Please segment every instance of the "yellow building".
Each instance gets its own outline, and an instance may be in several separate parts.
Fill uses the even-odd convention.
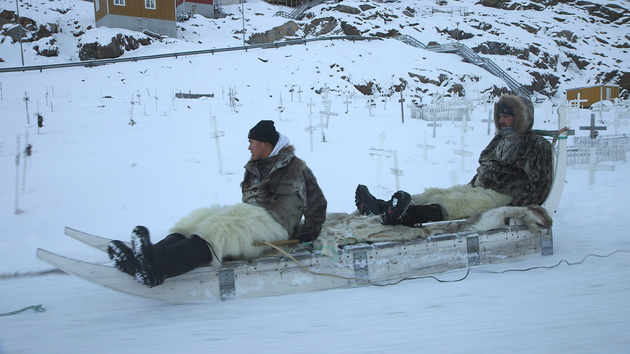
[[[567,89],[566,96],[567,101],[578,100],[576,99],[585,100],[579,105],[584,108],[588,108],[595,103],[604,100],[612,100],[618,97],[620,89],[618,86],[610,85],[600,85],[596,86],[591,86],[571,89]]]

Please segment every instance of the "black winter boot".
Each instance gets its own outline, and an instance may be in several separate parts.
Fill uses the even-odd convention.
[[[390,204],[383,200],[375,198],[369,191],[365,185],[358,185],[358,186],[355,192],[355,204],[361,215],[378,215],[388,208]]]
[[[115,262],[115,267],[125,273],[135,277],[138,267],[138,263],[135,258],[133,252],[124,242],[117,240],[112,240],[108,245],[108,250],[107,250],[109,258]]]
[[[149,287],[153,287],[162,284],[165,278],[164,274],[160,274],[155,270],[154,247],[151,243],[148,229],[143,226],[138,226],[134,228],[131,236],[132,246],[134,257],[139,265],[135,275],[137,281]]]
[[[381,214],[381,223],[384,225],[397,225],[402,223],[402,219],[410,205],[411,201],[411,197],[409,193],[402,191],[398,191],[394,193],[390,201],[390,206],[385,210]]]
[[[408,207],[407,211],[403,217],[401,223],[406,226],[414,227],[418,227],[422,226],[422,223],[439,221],[443,221],[444,219],[443,213],[440,205],[436,204],[432,204],[430,205],[413,205]]]

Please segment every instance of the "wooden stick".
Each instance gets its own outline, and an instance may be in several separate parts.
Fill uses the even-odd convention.
[[[259,241],[254,241],[253,245],[256,246],[264,246],[269,244],[274,245],[293,244],[299,243],[299,240],[295,239],[290,240],[279,241],[269,242],[263,241],[257,240]]]

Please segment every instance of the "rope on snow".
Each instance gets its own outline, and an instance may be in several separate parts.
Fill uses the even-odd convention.
[[[39,313],[47,311],[41,306],[43,305],[40,304],[38,305],[33,305],[25,307],[19,310],[13,311],[8,313],[0,314],[0,316],[8,316],[17,314],[31,309]]]

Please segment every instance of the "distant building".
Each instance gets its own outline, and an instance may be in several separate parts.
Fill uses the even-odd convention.
[[[194,14],[198,14],[210,18],[214,18],[225,17],[221,10],[222,5],[240,4],[240,0],[176,0],[178,19],[192,16]]]
[[[568,89],[566,93],[566,97],[567,101],[576,100],[579,98],[581,100],[586,100],[580,103],[581,107],[588,108],[593,104],[600,101],[607,100],[611,101],[618,97],[620,90],[618,86],[610,85],[600,85],[596,86],[592,86],[576,88],[572,89]]]
[[[177,37],[177,27],[176,22],[185,20],[196,14],[211,18],[216,18],[225,16],[221,10],[221,5],[241,4],[241,0],[94,0],[95,19],[97,27],[123,28],[153,35]]]
[[[94,0],[95,14],[95,18],[97,27],[123,28],[146,33],[172,37],[177,37],[176,22],[176,7],[175,0]]]

